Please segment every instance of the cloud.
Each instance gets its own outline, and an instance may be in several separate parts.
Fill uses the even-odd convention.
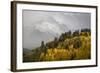
[[[78,29],[86,28],[90,28],[91,26],[91,17],[90,13],[82,13],[66,12],[58,12],[42,11],[32,11],[24,10],[23,13],[23,32],[22,30],[23,34],[23,47],[26,48],[31,48],[39,46],[41,43],[41,41],[47,42],[54,39],[54,37],[59,37],[59,36],[61,33],[69,31],[69,30],[74,31]]]
[[[42,23],[32,24],[35,26],[33,28],[40,31],[45,33],[46,32],[57,34],[60,35],[63,31],[64,33],[64,31],[60,29],[60,27],[56,24],[60,24],[55,22],[54,24],[51,20],[51,22],[44,20],[46,21],[40,22]]]

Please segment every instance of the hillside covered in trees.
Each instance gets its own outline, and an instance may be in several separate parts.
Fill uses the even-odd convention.
[[[41,41],[41,46],[37,47],[38,48],[34,48],[30,51],[32,52],[29,52],[23,53],[23,62],[32,62],[47,61],[56,61],[71,60],[77,60],[86,59],[90,59],[91,57],[91,30],[89,29],[81,29],[83,30],[78,31],[80,30],[77,30],[73,32],[70,31],[62,33],[59,37],[55,37],[54,40],[50,41],[46,43],[43,41]]]

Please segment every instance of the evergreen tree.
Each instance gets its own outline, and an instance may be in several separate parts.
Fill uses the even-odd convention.
[[[73,36],[76,37],[74,36],[79,36],[79,30],[75,30],[77,31],[73,32]]]
[[[44,48],[44,41],[42,41],[41,44],[41,48]]]
[[[54,47],[57,47],[58,43],[58,41],[57,37],[55,37],[54,42]]]

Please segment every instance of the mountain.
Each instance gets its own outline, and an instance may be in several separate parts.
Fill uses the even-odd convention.
[[[32,51],[32,50],[25,48],[23,48],[23,53],[26,54],[33,52]]]
[[[52,61],[67,60],[75,60],[86,59],[90,59],[91,57],[91,30],[89,29],[82,29],[82,31],[81,29],[79,33],[79,30],[76,30],[76,31],[72,33],[71,31],[62,33],[59,37],[55,37],[54,40],[44,43],[44,41],[41,41],[41,45],[37,47],[32,49],[31,53],[27,53],[24,57],[23,61],[26,62],[31,62],[46,61]]]

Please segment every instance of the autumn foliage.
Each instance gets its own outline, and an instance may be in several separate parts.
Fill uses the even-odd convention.
[[[84,29],[79,32],[78,30],[72,33],[71,31],[63,33],[61,35],[58,39],[56,36],[54,40],[49,42],[45,44],[44,45],[44,41],[41,42],[41,46],[34,49],[33,48],[33,52],[29,57],[27,56],[25,60],[24,58],[24,62],[28,62],[29,59],[30,60],[33,62],[38,61],[54,61],[69,60],[75,60],[86,59],[90,59],[91,57],[91,33],[89,29]],[[27,61],[25,61],[26,59]],[[30,59],[29,58],[30,56]]]

